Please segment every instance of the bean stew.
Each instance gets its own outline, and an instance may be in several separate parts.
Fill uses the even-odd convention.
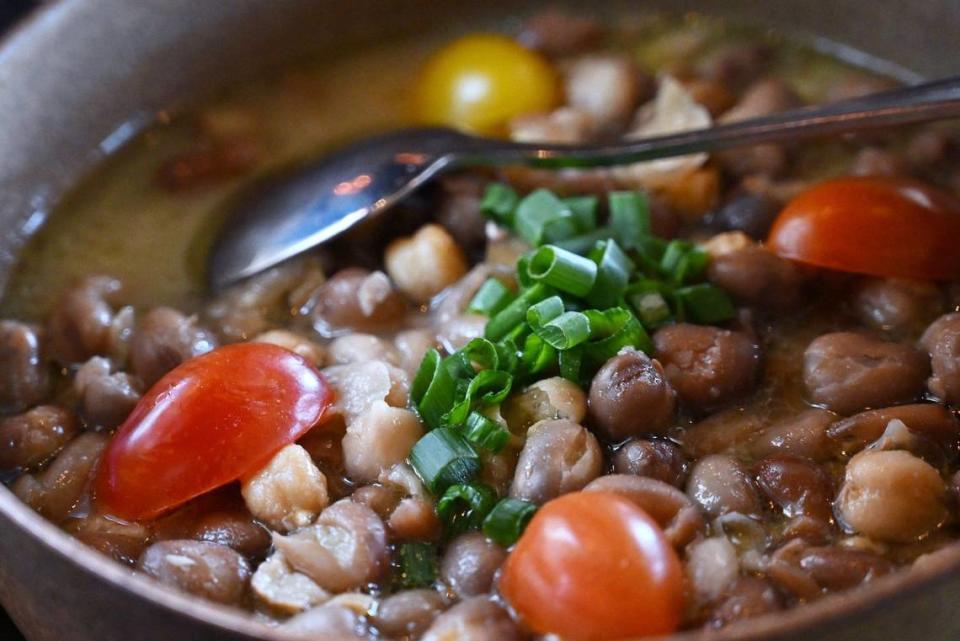
[[[356,640],[611,641],[725,626],[851,590],[932,560],[960,538],[960,133],[942,124],[689,156],[611,168],[471,170],[447,175],[409,199],[392,217],[212,296],[203,291],[202,260],[227,203],[262,176],[355,137],[415,123],[443,124],[481,135],[569,143],[676,132],[869,93],[899,83],[777,34],[700,17],[633,16],[615,23],[549,9],[493,32],[402,41],[277,73],[161,119],[119,151],[60,205],[24,248],[0,307],[0,479],[26,504],[89,546],[169,587],[244,611],[268,627]]]

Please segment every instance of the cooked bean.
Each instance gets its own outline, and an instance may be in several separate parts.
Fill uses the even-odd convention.
[[[329,602],[296,615],[282,624],[282,629],[296,633],[301,636],[309,635],[319,641],[325,641],[335,639],[339,641],[368,641],[372,638],[364,632],[362,617],[365,613],[347,605],[338,603]]]
[[[583,390],[576,384],[562,377],[553,377],[540,380],[530,385],[528,389],[536,389],[544,392],[550,405],[557,410],[555,418],[566,419],[576,423],[581,423],[587,415],[587,397]]]
[[[753,80],[763,72],[769,65],[774,54],[769,44],[760,42],[748,42],[726,44],[713,52],[701,63],[701,74],[714,79],[726,85],[742,85]]]
[[[941,310],[943,305],[942,296],[937,287],[929,283],[897,279],[869,279],[857,290],[854,305],[858,315],[863,322],[877,329],[902,333],[918,329],[936,317]]]
[[[248,562],[238,553],[227,547],[211,543],[187,540],[157,542],[146,549],[138,561],[137,568],[164,584],[219,603],[228,604],[240,604],[246,593],[251,572]]]
[[[130,344],[130,361],[132,370],[148,387],[165,374],[186,360],[210,351],[217,346],[216,336],[211,332],[197,325],[196,318],[183,315],[179,311],[166,307],[159,307],[148,312],[141,320],[133,334]]]
[[[357,268],[349,268],[340,271],[324,284],[320,290],[313,313],[315,323],[319,323],[329,332],[340,332],[344,330],[375,331],[391,328],[399,325],[403,321],[407,308],[402,296],[394,290],[389,280],[383,272],[371,272]]]
[[[663,367],[642,352],[632,349],[625,349],[607,361],[598,371],[591,384],[589,392],[589,411],[593,426],[604,439],[611,441],[619,441],[625,438],[645,433],[659,433],[670,424],[674,416],[677,394],[665,378]]]
[[[128,565],[134,565],[144,550],[151,533],[148,528],[140,524],[121,521],[99,515],[92,515],[77,519],[70,519],[63,528],[86,544],[119,562]]]
[[[811,342],[804,353],[803,370],[804,382],[811,401],[841,414],[851,414],[868,408],[910,401],[918,397],[929,369],[924,355],[910,346],[884,341],[860,334],[848,332],[838,332],[823,335]]]
[[[752,576],[746,576],[738,579],[726,589],[719,604],[711,611],[708,621],[710,627],[719,628],[739,620],[754,617],[784,609],[785,605],[784,600],[772,582],[766,579]]]
[[[701,506],[709,516],[714,517],[730,512],[736,512],[749,515],[760,514],[762,510],[758,494],[746,470],[740,462],[729,456],[717,454],[704,457],[695,463],[687,483],[686,494],[696,503]]]
[[[717,328],[680,323],[662,328],[654,334],[655,356],[662,363],[667,380],[678,393],[681,403],[696,412],[704,412],[735,399],[747,393],[753,386],[759,363],[759,347],[745,334]]]
[[[249,558],[261,558],[265,556],[271,544],[270,536],[267,530],[253,519],[250,514],[238,510],[210,512],[202,516],[195,524],[191,538],[229,547]]]
[[[447,231],[438,225],[429,224],[422,227],[413,236],[396,239],[388,245],[384,258],[387,272],[397,288],[415,302],[426,303],[434,296],[466,274],[468,269],[468,265],[461,249]]]
[[[661,440],[631,439],[619,448],[613,458],[614,471],[620,474],[631,474],[655,479],[680,488],[684,486],[688,473],[689,463],[679,446],[669,441]]]
[[[629,56],[588,56],[577,58],[565,70],[565,88],[567,103],[573,108],[589,114],[599,130],[620,130],[628,124],[635,111],[644,88],[641,84],[641,73],[636,64]]]
[[[685,569],[690,586],[699,603],[709,603],[721,596],[737,579],[740,571],[736,550],[725,536],[716,536],[695,542],[687,551]]]
[[[865,74],[859,71],[853,71],[837,79],[827,90],[824,102],[829,103],[850,99],[895,88],[898,83],[890,78]]]
[[[732,123],[752,118],[764,116],[794,108],[802,104],[802,100],[787,84],[777,78],[765,78],[753,83],[744,93],[736,105],[725,113],[721,119],[722,123]]]
[[[441,580],[456,594],[461,598],[483,594],[490,591],[495,574],[507,557],[507,552],[500,546],[479,533],[469,533],[460,536],[453,540],[448,547],[441,562],[440,573]]]
[[[853,161],[849,173],[858,176],[874,176],[891,177],[908,175],[908,171],[906,163],[900,155],[887,150],[875,147],[867,147],[859,151]]]
[[[110,304],[121,290],[121,281],[105,276],[90,276],[66,291],[56,305],[48,323],[48,338],[51,355],[61,361],[70,363],[81,362],[95,355],[106,353],[110,340],[110,328],[113,317],[113,310]]]
[[[458,641],[521,641],[524,636],[505,610],[484,596],[478,596],[464,600],[438,616],[422,636],[420,641],[448,641],[454,639]]]
[[[287,614],[296,614],[327,601],[331,596],[307,576],[292,569],[281,553],[276,552],[258,566],[251,579],[251,588],[253,593],[259,600],[277,611]]]
[[[580,425],[563,419],[540,422],[529,429],[526,443],[521,452],[516,471],[510,490],[510,496],[538,503],[542,503],[562,494],[578,490],[602,473],[602,454],[596,438]]]
[[[847,464],[844,481],[837,499],[837,512],[846,526],[876,540],[892,542],[911,542],[937,528],[947,517],[947,488],[938,471],[922,460],[905,451],[864,450],[852,458]]]
[[[329,367],[323,370],[324,375],[336,392],[337,399],[332,411],[343,415],[348,425],[364,414],[379,401],[383,401],[392,407],[406,407],[409,395],[408,377],[404,371],[380,360],[372,360],[362,363],[354,363]]]
[[[372,360],[380,360],[396,366],[400,365],[401,357],[397,350],[387,341],[374,335],[359,333],[355,333],[339,337],[330,342],[328,347],[331,364],[339,364],[360,363]]]
[[[443,528],[432,502],[420,497],[410,497],[402,499],[390,515],[387,524],[390,533],[399,540],[433,541],[439,539],[443,532]]]
[[[429,330],[416,329],[398,333],[394,339],[394,344],[400,358],[398,365],[413,378],[420,365],[424,356],[429,349],[437,347],[438,344],[435,333]]]
[[[601,23],[592,17],[572,15],[555,8],[551,8],[536,13],[524,23],[518,38],[525,46],[540,51],[549,56],[558,57],[579,53],[598,44],[605,31]]]
[[[830,591],[846,590],[878,577],[888,574],[895,569],[891,562],[871,552],[837,547],[816,547],[807,549],[800,559],[800,567],[809,573],[815,582],[823,589]]]
[[[678,435],[678,439],[686,455],[693,459],[716,453],[737,453],[767,428],[765,419],[756,412],[749,412],[737,407],[716,412],[686,428]]]
[[[42,405],[24,413],[0,419],[0,469],[22,468],[27,469],[35,468],[52,457],[78,433],[78,427],[76,419],[72,413],[61,407],[50,405]]]
[[[486,221],[480,209],[480,203],[482,198],[486,180],[470,173],[444,175],[437,182],[440,189],[437,222],[449,231],[458,244],[466,249],[471,255],[475,255],[478,249],[482,248],[485,238],[485,227]]]
[[[881,437],[891,421],[896,420],[901,421],[912,431],[948,449],[955,449],[960,432],[960,423],[952,412],[943,406],[930,403],[897,406],[863,412],[840,421],[831,426],[827,431],[828,437],[835,442],[841,451],[848,456],[858,452]]]
[[[789,156],[787,150],[781,145],[767,143],[741,148],[721,151],[716,154],[717,159],[726,173],[734,177],[777,176],[783,174],[789,165]]]
[[[111,372],[112,368],[110,361],[98,356],[92,358],[78,370],[73,382],[75,391],[79,398],[80,413],[87,422],[93,425],[111,428],[118,426],[126,419],[141,397],[139,380],[135,379],[125,372]]]
[[[241,492],[251,513],[277,531],[286,532],[309,525],[329,503],[326,478],[313,462],[305,449],[299,445],[291,444],[282,449],[262,468],[242,481]]]
[[[741,231],[754,240],[761,240],[765,239],[775,219],[782,208],[781,202],[767,195],[747,193],[736,196],[706,218],[705,222],[711,230],[722,232],[731,231]]]
[[[386,531],[382,520],[368,507],[346,500],[341,500],[323,511],[315,524],[286,536],[274,534],[274,544],[294,569],[305,574],[326,590],[338,592],[360,587],[380,576],[389,564]]]
[[[386,598],[380,603],[372,622],[383,634],[392,637],[415,637],[427,628],[444,608],[445,604],[443,599],[437,591],[428,589],[418,589],[402,591]]]
[[[451,318],[437,326],[437,339],[446,351],[453,352],[462,348],[473,339],[482,337],[488,318],[479,314],[467,313]]]
[[[252,342],[273,344],[284,348],[297,354],[315,366],[321,367],[327,364],[327,351],[323,346],[297,333],[288,330],[276,329],[259,334],[253,338]]]
[[[582,111],[568,107],[561,107],[550,112],[542,113],[525,114],[512,119],[509,124],[510,139],[519,142],[546,142],[562,144],[575,144],[585,142],[591,138],[594,133],[594,121],[590,115]]]
[[[405,495],[397,486],[374,484],[364,486],[357,489],[351,494],[350,499],[368,507],[376,513],[382,520],[386,521]]]
[[[952,132],[942,129],[924,129],[911,137],[906,151],[907,157],[911,164],[918,167],[927,167],[945,161],[956,149],[956,140]]]
[[[502,417],[514,432],[521,433],[537,422],[564,418],[579,423],[573,417],[579,414],[582,420],[586,410],[586,400],[581,389],[575,386],[568,387],[563,383],[554,384],[552,379],[545,379],[549,381],[544,385],[532,384],[518,394],[514,394],[505,401],[500,409]],[[570,414],[569,418],[563,414]]]
[[[752,456],[758,458],[780,453],[802,457],[815,461],[824,461],[833,457],[835,450],[828,436],[829,429],[837,418],[836,414],[819,408],[810,408],[788,418],[782,419],[765,428],[750,439],[744,450]]]
[[[92,471],[108,440],[105,436],[95,433],[84,433],[68,443],[56,458],[42,471],[34,475],[26,474],[18,478],[11,489],[22,501],[53,522],[60,522],[82,501]]]
[[[713,283],[726,290],[740,303],[776,309],[787,309],[797,304],[802,298],[804,279],[795,264],[778,256],[758,245],[748,247],[715,257],[710,262],[708,268],[708,277]]]
[[[655,479],[630,475],[614,474],[598,478],[587,485],[583,491],[608,492],[618,494],[630,500],[646,512],[661,526],[668,541],[680,550],[695,537],[703,531],[705,525],[698,509],[684,493],[677,488]]]
[[[755,466],[755,476],[757,485],[767,498],[780,508],[785,516],[790,517],[806,516],[823,521],[829,521],[832,517],[832,509],[831,502],[833,495],[830,479],[821,468],[810,462],[800,458],[786,455],[775,455],[762,460]]]
[[[930,391],[948,403],[956,405],[960,404],[960,313],[954,313],[940,317],[928,328],[921,339],[921,344],[929,352],[931,359],[932,375],[927,383]]]
[[[345,468],[349,477],[358,482],[375,482],[382,472],[405,460],[412,447],[423,434],[423,428],[416,414],[408,410],[388,406],[384,401],[375,401],[369,409],[353,421],[348,422],[347,430],[342,442]]]
[[[4,320],[0,322],[0,409],[7,411],[22,411],[42,401],[47,394],[49,387],[49,378],[48,364],[42,355],[40,335],[37,329],[22,323]]]

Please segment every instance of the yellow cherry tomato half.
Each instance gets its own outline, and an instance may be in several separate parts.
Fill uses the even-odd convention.
[[[618,495],[601,492],[577,492],[564,495],[545,504],[536,514],[504,564],[499,586],[500,592],[526,624],[539,634],[554,634],[569,641],[609,641],[674,632],[680,624],[683,605],[683,582],[681,565],[675,552],[654,520],[631,501]]]
[[[476,134],[495,135],[503,133],[507,123],[516,116],[548,110],[557,105],[560,98],[560,85],[557,72],[544,57],[523,47],[513,40],[499,35],[478,34],[461,37],[431,56],[422,72],[415,90],[415,106],[417,118],[423,123],[450,126]]]

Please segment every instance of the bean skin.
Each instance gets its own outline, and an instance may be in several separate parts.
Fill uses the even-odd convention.
[[[690,464],[680,447],[667,440],[632,439],[621,446],[616,452],[613,458],[614,472],[653,478],[679,488],[683,487],[689,471]]]
[[[674,417],[677,394],[665,378],[663,367],[638,350],[628,349],[621,352],[607,361],[596,374],[590,386],[588,406],[593,426],[605,440],[615,441],[645,433],[660,433],[666,428]]]
[[[248,562],[241,555],[227,547],[207,542],[176,540],[152,544],[138,560],[138,569],[165,584],[219,603],[228,604],[239,604],[246,593],[251,573]]]

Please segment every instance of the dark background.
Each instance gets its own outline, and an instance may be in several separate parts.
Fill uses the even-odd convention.
[[[23,14],[27,12],[35,3],[31,0],[0,0],[0,34],[4,33],[13,22]],[[0,609],[0,638],[4,641],[23,641],[23,637],[19,633],[10,621],[2,609]]]

